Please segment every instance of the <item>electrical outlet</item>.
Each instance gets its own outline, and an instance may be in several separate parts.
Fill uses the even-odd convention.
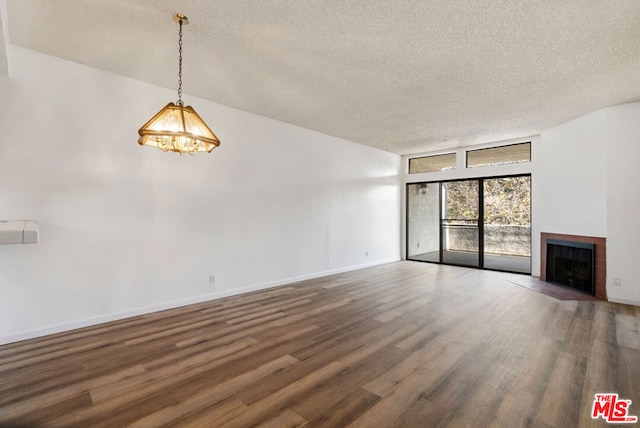
[[[617,277],[615,278],[614,279],[614,285],[619,286],[621,286],[621,278]]]
[[[209,283],[211,284],[215,283],[215,276],[214,274],[210,274],[209,277]]]

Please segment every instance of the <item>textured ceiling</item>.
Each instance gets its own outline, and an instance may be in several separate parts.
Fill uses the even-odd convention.
[[[186,14],[192,22],[184,28],[184,93],[206,98],[216,102],[401,154],[529,136],[603,106],[640,100],[640,0],[418,0],[90,0],[6,0],[9,43],[166,87],[176,89],[177,26],[170,18],[175,11]]]

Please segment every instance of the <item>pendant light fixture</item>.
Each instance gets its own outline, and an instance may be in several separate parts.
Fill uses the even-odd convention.
[[[139,137],[138,144],[153,146],[166,152],[171,151],[182,154],[187,153],[192,155],[198,152],[210,152],[220,145],[220,141],[191,106],[184,106],[182,98],[182,27],[189,22],[188,18],[181,14],[175,14],[172,19],[179,24],[179,44],[178,99],[177,103],[170,102],[138,130]]]

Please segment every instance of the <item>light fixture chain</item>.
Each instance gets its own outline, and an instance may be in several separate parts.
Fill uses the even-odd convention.
[[[183,33],[182,32],[183,21],[181,18],[179,21],[179,61],[178,84],[178,104],[183,106],[182,95],[182,60],[183,46],[182,37]]]

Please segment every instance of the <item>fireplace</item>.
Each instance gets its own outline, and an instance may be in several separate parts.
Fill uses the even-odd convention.
[[[595,295],[595,244],[591,243],[584,243],[550,239],[547,239],[546,266],[546,281],[556,284],[566,286],[591,295]]]
[[[590,294],[600,300],[607,300],[606,287],[606,238],[600,237],[561,234],[542,232],[540,242],[540,280],[573,287],[580,291]],[[589,281],[588,277],[591,271],[592,281],[592,288],[582,285],[575,286]],[[589,268],[589,257],[582,253],[584,249],[591,252],[591,268]],[[566,274],[560,273],[559,278],[557,273],[567,269],[572,273]],[[552,265],[547,269],[548,264]],[[569,261],[577,258],[578,260]]]

